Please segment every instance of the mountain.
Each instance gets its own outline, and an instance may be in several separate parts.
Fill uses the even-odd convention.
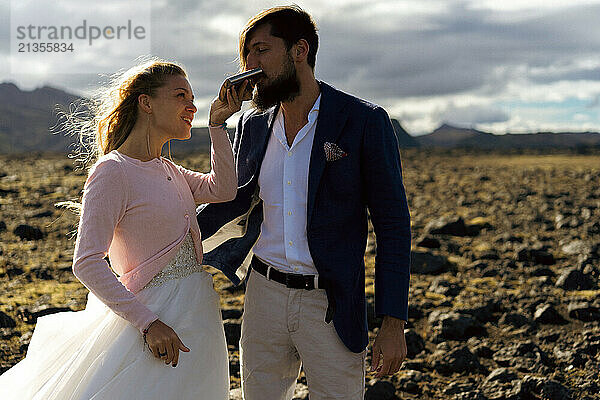
[[[417,137],[416,140],[420,145],[427,147],[451,147],[466,146],[478,144],[494,144],[497,142],[497,138],[492,134],[472,129],[458,128],[450,125],[444,124],[429,134]]]
[[[78,96],[47,86],[24,92],[12,83],[0,83],[0,153],[18,153],[36,151],[46,151],[67,153],[73,150],[71,146],[77,139],[72,136],[67,136],[56,128],[57,134],[52,134],[51,130],[59,121],[56,110],[58,104],[65,109],[78,100]],[[512,134],[498,135],[473,129],[456,127],[444,124],[429,134],[414,137],[407,133],[397,119],[391,119],[400,148],[420,147],[494,149],[533,148],[580,148],[585,149],[600,145],[600,133],[591,132],[581,133],[561,133],[541,132],[534,134]],[[185,141],[172,141],[171,148],[178,152],[206,151],[210,144],[208,128],[192,128],[192,138]],[[228,129],[231,138],[235,129]]]
[[[186,140],[171,140],[171,148],[173,152],[184,153],[198,151],[208,151],[210,148],[210,139],[208,127],[196,127],[191,129],[191,138]],[[228,133],[231,140],[233,143],[233,137],[235,129],[231,128],[227,128]]]
[[[66,135],[59,127],[54,128],[59,121],[57,106],[68,110],[70,105],[80,99],[78,96],[47,86],[30,91],[23,91],[12,83],[0,83],[0,153],[17,153],[35,151],[43,151],[69,153],[74,150],[71,145],[77,141],[76,137]],[[172,149],[183,152],[209,148],[210,142],[207,128],[192,128],[192,139],[184,141],[171,141]],[[229,129],[230,136],[234,130]]]
[[[57,105],[65,109],[78,100],[78,96],[47,86],[30,91],[24,91],[20,89],[13,83],[0,83],[0,153],[13,153],[34,151],[69,152],[73,150],[71,146],[77,139],[72,136],[68,136],[57,128],[51,129],[60,121],[57,112]],[[172,140],[171,145],[172,150],[179,152],[188,152],[208,149],[211,144],[207,127],[192,128],[192,138],[184,141]],[[392,122],[400,147],[414,147],[419,146],[418,142],[404,130],[398,121],[393,118]],[[231,138],[234,129],[228,129]],[[53,135],[50,130],[56,131]]]
[[[522,148],[572,148],[588,146],[600,146],[600,133],[592,132],[577,133],[567,132],[562,133],[542,132],[527,134],[519,134],[509,133],[502,135],[498,135],[469,128],[464,128],[456,127],[446,124],[444,124],[431,133],[426,135],[415,137],[416,141],[423,147],[460,148],[497,149]]]
[[[400,148],[417,147],[420,145],[415,138],[408,134],[400,124],[400,122],[396,119],[391,119],[392,125],[396,135]]]
[[[57,115],[54,107],[58,104],[67,107],[79,97],[68,93],[61,90],[46,86],[30,91],[22,91],[15,85],[11,83],[0,83],[0,153],[35,151],[65,151],[73,139],[60,135],[51,135],[48,130],[57,123]]]

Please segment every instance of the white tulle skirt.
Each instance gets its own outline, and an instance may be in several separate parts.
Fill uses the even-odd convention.
[[[161,279],[158,286],[147,286],[135,295],[177,333],[190,352],[181,352],[176,369],[155,357],[144,345],[142,335],[134,326],[114,313],[90,291],[85,309],[77,312],[62,312],[38,318],[25,358],[0,376],[0,399],[5,400],[137,400],[169,399],[178,400],[228,400],[229,384],[228,357],[219,304],[219,298],[213,287],[212,275],[202,270],[180,278]]]

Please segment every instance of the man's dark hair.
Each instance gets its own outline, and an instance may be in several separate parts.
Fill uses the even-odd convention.
[[[311,16],[297,5],[281,6],[270,8],[261,12],[249,20],[240,35],[239,44],[239,54],[241,70],[245,70],[246,64],[246,59],[249,51],[246,47],[246,41],[257,28],[268,24],[271,28],[271,35],[283,39],[288,51],[301,39],[305,39],[309,46],[309,50],[307,62],[314,71],[318,46],[317,27]]]

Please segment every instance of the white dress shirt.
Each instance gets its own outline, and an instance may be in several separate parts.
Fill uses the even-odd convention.
[[[285,130],[284,117],[281,107],[276,117],[259,174],[258,184],[260,188],[259,196],[263,201],[263,211],[264,215],[259,238],[253,249],[254,254],[260,259],[281,271],[302,274],[318,274],[309,251],[306,233],[307,217],[308,180],[310,159],[321,98],[320,94],[308,115],[308,121],[297,134],[291,146],[288,146]]]

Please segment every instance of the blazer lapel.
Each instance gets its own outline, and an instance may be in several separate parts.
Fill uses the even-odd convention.
[[[309,168],[308,187],[307,216],[307,226],[310,226],[317,191],[322,174],[326,165],[326,161],[324,147],[325,142],[335,143],[341,133],[348,115],[344,113],[345,103],[332,87],[322,82],[319,82],[321,93],[321,100],[311,155]]]
[[[274,121],[279,109],[279,105],[278,105],[266,111],[260,119],[257,131],[259,132],[254,138],[252,146],[256,149],[255,158],[253,164],[255,167],[252,175],[253,179],[258,177],[264,156],[266,152],[270,134],[272,130]]]

